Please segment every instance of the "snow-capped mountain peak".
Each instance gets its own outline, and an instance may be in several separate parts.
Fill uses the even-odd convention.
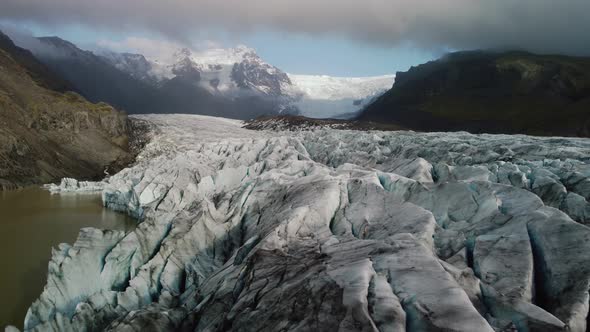
[[[203,50],[193,50],[190,57],[197,63],[207,65],[211,64],[218,65],[231,65],[242,62],[245,59],[260,59],[260,58],[254,49],[243,45],[239,45],[233,48],[214,48]]]

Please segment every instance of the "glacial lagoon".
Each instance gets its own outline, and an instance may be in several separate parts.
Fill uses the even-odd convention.
[[[102,207],[100,194],[71,194],[53,195],[38,186],[19,190],[0,192],[0,259],[2,263],[0,277],[0,314],[0,331],[8,324],[22,328],[25,315],[29,306],[41,293],[46,281],[47,266],[51,256],[51,248],[65,242],[72,244],[76,239],[80,229],[86,227],[131,231],[136,227],[136,221],[126,215],[109,210]]]

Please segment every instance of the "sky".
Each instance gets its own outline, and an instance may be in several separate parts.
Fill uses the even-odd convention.
[[[392,46],[377,45],[333,35],[312,36],[307,34],[272,31],[262,29],[243,34],[235,34],[218,31],[207,31],[200,29],[187,44],[196,49],[212,47],[234,47],[241,44],[254,48],[265,61],[288,73],[353,77],[380,76],[408,70],[412,66],[432,60],[443,54],[443,50],[425,50],[408,44]],[[25,21],[0,19],[0,29],[4,29],[9,34],[16,32],[41,36],[57,36],[72,42],[82,49],[97,50],[106,49],[123,52],[136,52],[148,55],[152,48],[170,49],[186,46],[184,41],[178,41],[156,32],[141,30],[118,32],[102,28],[97,29],[78,24],[56,25],[48,25]],[[151,43],[149,47],[144,44]],[[159,56],[155,51],[154,56]]]
[[[0,5],[0,22],[27,29],[37,35],[57,35],[73,42],[84,48],[109,45],[123,46],[137,40],[152,41],[153,46],[168,43],[201,47],[209,45],[233,46],[237,44],[245,44],[256,49],[264,60],[288,72],[302,74],[323,74],[337,76],[367,76],[393,73],[438,57],[450,50],[485,49],[516,49],[542,53],[555,53],[573,55],[590,55],[590,1],[585,0],[313,0],[102,0],[1,0]]]

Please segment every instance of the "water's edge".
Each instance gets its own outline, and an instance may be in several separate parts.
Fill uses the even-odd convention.
[[[25,315],[28,308],[41,292],[46,283],[47,273],[47,265],[51,257],[52,248],[57,248],[60,243],[74,243],[81,228],[90,227],[105,229],[121,230],[128,232],[135,228],[136,221],[128,216],[103,207],[100,192],[79,194],[73,193],[54,195],[37,185],[9,191],[0,191],[0,210],[2,214],[0,221],[0,258],[3,263],[4,273],[0,274],[0,293],[4,295],[0,300],[0,327],[10,324],[22,328]]]

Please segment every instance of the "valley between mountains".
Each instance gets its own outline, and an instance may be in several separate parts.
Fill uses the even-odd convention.
[[[590,140],[578,138],[542,138],[520,135],[474,135],[466,133],[428,133],[337,130],[328,126],[292,131],[243,129],[243,122],[199,115],[134,115],[132,121],[149,126],[148,142],[133,165],[100,182],[65,181],[51,188],[55,192],[101,190],[105,207],[133,215],[140,225],[130,233],[84,228],[74,244],[62,244],[53,251],[46,288],[26,314],[25,331],[132,331],[145,330],[222,331],[332,331],[586,331],[589,311],[590,251]]]

